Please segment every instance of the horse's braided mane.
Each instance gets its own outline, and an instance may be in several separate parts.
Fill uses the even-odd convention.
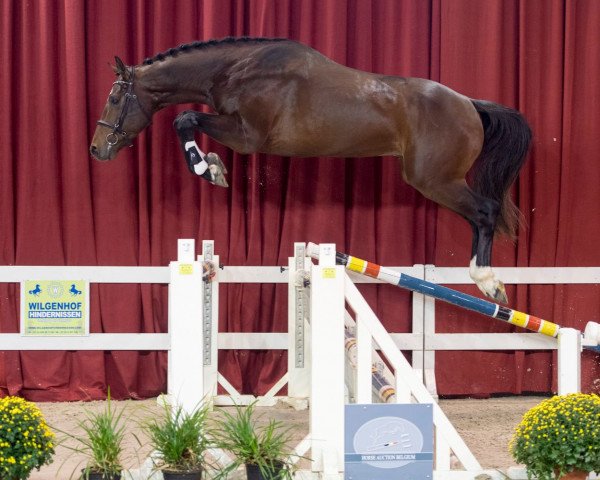
[[[143,61],[143,65],[149,65],[157,61],[162,61],[169,57],[173,57],[181,53],[188,52],[194,50],[199,50],[215,46],[239,43],[247,43],[276,42],[288,40],[284,38],[237,37],[236,37],[225,37],[227,38],[205,41],[198,41],[181,45],[179,46],[157,54],[153,57],[147,58]]]

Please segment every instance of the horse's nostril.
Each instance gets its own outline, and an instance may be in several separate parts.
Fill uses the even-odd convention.
[[[95,156],[98,154],[98,150],[96,146],[95,145],[91,145],[90,148],[90,153]]]

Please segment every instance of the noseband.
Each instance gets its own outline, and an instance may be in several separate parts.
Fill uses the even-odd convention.
[[[125,101],[117,120],[114,124],[109,123],[103,120],[98,120],[96,124],[112,129],[112,132],[108,133],[106,137],[106,142],[112,146],[119,142],[118,135],[127,136],[127,133],[122,128],[124,122],[132,101],[137,101],[140,110],[149,121],[152,117],[146,113],[139,101],[137,95],[133,92],[134,86],[134,67],[130,67],[130,81],[118,80],[113,83],[113,87],[115,85],[126,86]]]

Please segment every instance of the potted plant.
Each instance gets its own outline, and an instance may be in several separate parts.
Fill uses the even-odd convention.
[[[0,478],[8,480],[18,480],[27,479],[34,468],[38,470],[44,465],[51,463],[54,453],[54,435],[46,423],[42,414],[36,405],[19,397],[8,396],[0,399]]]
[[[585,479],[590,471],[600,472],[600,396],[592,394],[576,393],[549,398],[529,410],[516,428],[509,447],[512,454],[516,461],[526,465],[528,478],[536,477],[541,480],[576,478]]]
[[[216,446],[230,452],[234,455],[234,461],[221,471],[217,478],[225,477],[245,463],[248,480],[292,479],[294,464],[291,459],[298,456],[292,453],[287,446],[291,439],[291,427],[284,427],[282,422],[271,419],[266,425],[258,426],[255,411],[256,401],[245,408],[240,406],[236,405],[234,414],[224,411],[220,411],[220,416],[217,420],[213,434]]]
[[[206,423],[209,405],[201,404],[189,413],[180,405],[170,406],[165,403],[164,415],[159,418],[154,418],[142,426],[149,438],[149,442],[155,456],[155,469],[161,470],[165,480],[200,480],[205,466],[204,454],[210,445],[207,435]]]
[[[77,422],[77,426],[83,432],[79,434],[73,434],[56,429],[66,435],[60,445],[70,450],[75,454],[80,454],[87,458],[85,467],[81,471],[81,480],[120,480],[123,468],[122,463],[123,446],[122,446],[125,433],[125,425],[123,419],[123,409],[116,411],[112,407],[109,389],[105,408],[99,412],[85,411],[85,419]],[[69,438],[75,442],[74,446],[68,443]],[[72,479],[75,471],[71,475]]]

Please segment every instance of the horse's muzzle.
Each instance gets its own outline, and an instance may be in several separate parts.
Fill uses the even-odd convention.
[[[113,150],[109,148],[101,150],[94,144],[93,143],[90,147],[89,151],[92,157],[94,157],[96,160],[103,161],[111,160],[114,155],[115,154],[111,155],[111,150]]]

